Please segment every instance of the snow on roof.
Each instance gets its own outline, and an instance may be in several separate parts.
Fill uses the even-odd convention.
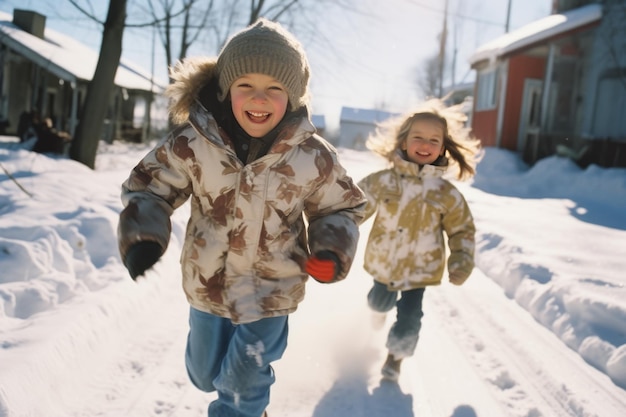
[[[12,23],[13,16],[0,11],[0,41],[21,54],[38,65],[62,79],[69,82],[75,82],[79,80],[90,81],[95,71],[99,57],[98,53],[74,39],[51,29],[46,28],[42,39],[27,32]],[[151,82],[151,75],[130,63],[121,60],[114,81],[116,85],[127,89],[160,92],[164,87],[158,82]]]
[[[383,121],[393,116],[396,116],[396,114],[380,110],[370,109],[360,109],[348,107],[342,107],[341,111],[340,120],[342,122],[371,123],[378,123]]]
[[[485,44],[478,48],[469,59],[470,66],[482,60],[488,60],[492,61],[501,56],[563,33],[600,20],[602,16],[602,6],[598,4],[592,4],[575,9],[559,14],[554,14],[530,23],[514,31],[508,33]]]

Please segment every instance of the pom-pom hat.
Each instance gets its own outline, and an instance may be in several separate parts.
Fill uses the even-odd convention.
[[[219,86],[218,99],[224,101],[229,91],[231,85],[237,78],[250,73],[261,73],[272,77],[281,82],[287,89],[291,111],[307,105],[308,99],[308,84],[310,71],[305,52],[297,39],[279,24],[265,19],[261,19],[254,24],[233,35],[223,48],[218,57],[216,68]]]

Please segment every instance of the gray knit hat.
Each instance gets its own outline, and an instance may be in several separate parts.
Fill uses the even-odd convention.
[[[262,18],[254,24],[233,35],[226,44],[220,53],[217,62],[216,68],[219,86],[218,99],[224,101],[233,82],[244,74],[259,73],[273,77],[282,83],[287,89],[291,111],[308,104],[308,84],[310,72],[305,52],[297,39],[279,24]]]

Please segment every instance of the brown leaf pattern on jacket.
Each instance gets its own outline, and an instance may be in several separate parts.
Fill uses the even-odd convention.
[[[208,302],[219,304],[223,303],[223,299],[222,290],[225,282],[224,275],[224,270],[218,270],[213,276],[207,279],[200,275],[199,280],[203,287],[196,288],[196,297],[201,300]]]
[[[189,143],[189,138],[182,136],[174,139],[172,150],[174,154],[182,160],[195,159],[195,155],[194,151],[190,148]]]
[[[215,200],[209,199],[209,203],[212,208],[208,214],[213,220],[217,224],[221,226],[226,226],[228,218],[231,215],[234,203],[235,195],[235,190],[232,189],[228,191],[218,195]]]
[[[246,234],[247,226],[243,226],[239,225],[236,229],[233,229],[229,235],[229,239],[230,249],[232,252],[240,255],[243,254],[246,248]]]

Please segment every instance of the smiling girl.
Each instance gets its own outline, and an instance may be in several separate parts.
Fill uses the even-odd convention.
[[[443,176],[448,168],[455,167],[458,179],[473,176],[479,150],[478,141],[470,137],[463,125],[464,115],[454,108],[446,109],[440,101],[432,100],[419,110],[385,125],[368,142],[368,148],[388,159],[391,167],[371,174],[358,183],[367,196],[366,219],[376,214],[366,248],[364,268],[374,277],[374,284],[368,295],[368,302],[379,325],[383,325],[386,313],[396,307],[397,317],[388,334],[387,342],[388,356],[381,372],[386,379],[395,380],[399,377],[401,360],[414,354],[421,327],[423,297],[426,286],[440,285],[446,266],[446,252],[444,232],[447,236],[450,254],[447,258],[447,269],[450,282],[455,285],[463,285],[474,267],[474,240],[475,228],[470,210],[464,198],[457,188]]]

